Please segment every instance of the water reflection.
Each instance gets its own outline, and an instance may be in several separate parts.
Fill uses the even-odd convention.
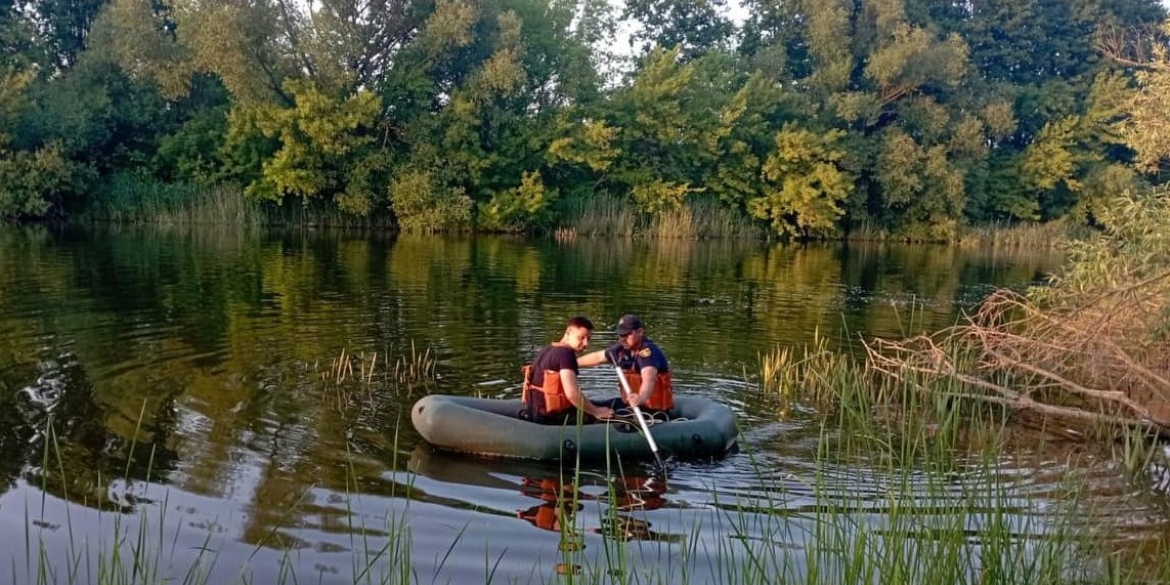
[[[662,534],[652,530],[652,523],[628,513],[633,511],[658,509],[665,505],[666,484],[664,480],[652,476],[623,475],[611,479],[608,485],[596,486],[605,491],[598,493],[579,491],[573,483],[566,483],[557,478],[549,477],[542,478],[526,477],[522,479],[522,493],[542,502],[517,512],[518,517],[541,529],[562,533],[574,530],[574,515],[585,508],[585,502],[596,501],[606,505],[609,509],[601,513],[600,526],[589,529],[596,533],[625,542],[635,540],[671,542],[682,542],[682,534]]]
[[[586,532],[625,542],[638,540],[677,543],[684,541],[684,534],[658,532],[641,513],[671,506],[667,496],[668,479],[640,468],[613,469],[568,467],[557,464],[484,459],[438,451],[425,444],[421,444],[412,451],[408,467],[413,472],[443,483],[515,491],[535,502],[516,510],[515,516],[539,529],[560,534],[562,550],[574,550],[583,546],[581,536]],[[588,512],[590,519],[577,518],[582,512]]]

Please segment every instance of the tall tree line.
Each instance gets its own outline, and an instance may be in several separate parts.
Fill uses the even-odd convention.
[[[1115,192],[1164,178],[1156,153],[1151,164],[1139,138],[1140,97],[1158,85],[1148,66],[1165,46],[1164,10],[1156,0],[746,0],[747,21],[735,24],[722,0],[628,0],[621,11],[601,0],[0,0],[0,218],[66,217],[104,197],[100,186],[120,174],[165,184],[237,185],[249,198],[278,202],[297,199],[359,216],[389,212],[403,229],[426,231],[466,227],[513,232],[555,226],[559,201],[609,196],[652,215],[704,198],[768,224],[777,234],[830,238],[863,224],[913,239],[947,239],[963,224],[1092,216],[1094,205]]]

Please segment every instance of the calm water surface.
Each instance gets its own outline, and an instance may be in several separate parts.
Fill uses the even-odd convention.
[[[844,348],[855,348],[860,337],[896,336],[944,327],[995,287],[1024,288],[1057,267],[1059,256],[918,246],[784,245],[717,242],[586,240],[564,243],[497,238],[401,238],[306,232],[245,234],[208,229],[55,229],[0,227],[0,523],[10,536],[0,548],[0,573],[23,581],[43,572],[38,554],[53,560],[49,582],[88,582],[101,551],[135,549],[142,534],[161,578],[183,575],[196,562],[220,581],[344,583],[402,573],[419,583],[554,582],[577,569],[585,579],[638,581],[643,573],[665,582],[727,582],[726,564],[768,548],[785,560],[776,577],[801,578],[816,529],[813,474],[837,476],[860,524],[882,525],[884,478],[876,468],[819,469],[814,457],[823,434],[817,419],[802,410],[784,416],[754,387],[760,354],[825,335]],[[480,460],[433,453],[408,422],[410,405],[428,392],[516,398],[519,367],[540,346],[558,337],[567,317],[582,313],[609,327],[624,312],[638,312],[670,358],[679,392],[711,396],[737,411],[745,449],[714,461],[671,462],[668,482],[638,463],[567,479],[556,466]],[[1017,531],[1042,535],[1069,472],[1085,478],[1102,516],[1124,519],[1137,535],[1165,530],[1160,502],[1134,493],[1108,458],[1085,457],[1071,470],[1065,457],[1028,450],[997,461],[993,478],[984,465],[956,463],[961,484],[1007,485],[1005,493],[1018,503]],[[585,389],[596,396],[613,392],[612,380],[601,369],[583,372]],[[399,375],[422,357],[434,363],[435,379],[417,383]],[[572,521],[577,536],[566,544],[557,524]],[[579,505],[558,509],[557,498],[576,495]],[[612,576],[617,557],[628,574]]]

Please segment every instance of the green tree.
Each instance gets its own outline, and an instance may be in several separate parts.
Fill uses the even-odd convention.
[[[574,28],[574,4],[539,4],[522,0],[504,0],[474,4],[452,0],[439,2],[416,41],[395,65],[382,92],[392,116],[390,135],[398,154],[397,171],[428,177],[429,189],[414,189],[410,192],[440,194],[449,189],[470,197],[485,229],[510,229],[547,223],[546,208],[568,170],[564,160],[548,153],[554,142],[565,137],[569,110],[581,111],[598,99],[599,79],[586,45],[607,35],[600,25],[590,29]],[[544,195],[534,199],[534,177],[538,177]],[[539,200],[541,205],[516,205],[521,193],[529,203]],[[563,139],[557,149],[568,147]]]
[[[1163,170],[1170,161],[1170,55],[1166,42],[1170,37],[1170,20],[1165,20],[1153,35],[1142,35],[1136,39],[1133,31],[1111,30],[1101,45],[1106,55],[1117,63],[1136,68],[1136,85],[1120,96],[1121,108],[1126,114],[1113,122],[1115,132],[1134,153],[1134,166],[1144,173],[1157,173]]]
[[[0,131],[0,220],[11,218],[37,218],[47,216],[59,196],[70,188],[78,174],[76,169],[62,156],[60,146],[53,144],[34,150],[12,150],[8,148],[9,137]],[[10,67],[5,71],[0,68],[0,129],[13,128],[18,122],[24,110],[31,105],[25,92],[34,79],[33,70],[18,71]]]
[[[1025,187],[1031,190],[1041,216],[1045,218],[1057,217],[1075,208],[1092,207],[1132,186],[1133,177],[1110,152],[1125,141],[1118,131],[1117,123],[1126,118],[1124,95],[1128,84],[1127,78],[1118,73],[1104,72],[1098,75],[1088,94],[1078,106],[1075,114],[1056,119],[1045,126],[1033,142],[1024,149],[1020,157],[1020,177]]]
[[[640,53],[645,54],[657,47],[667,49],[678,49],[682,60],[691,60],[717,48],[727,48],[736,27],[727,16],[728,12],[725,0],[626,0],[623,18],[632,19],[640,26],[631,37],[631,44],[641,43]]]
[[[224,181],[232,182],[231,167],[224,158],[229,122],[230,101],[226,90],[216,77],[204,74],[195,76],[187,95],[171,104],[180,120],[175,129],[162,135],[153,162],[154,171],[159,178],[168,182],[190,182],[211,185]],[[244,184],[256,180],[257,176],[251,176]]]
[[[331,198],[343,211],[361,216],[367,215],[382,198],[388,161],[377,143],[380,106],[379,98],[371,92],[364,91],[338,98],[318,88],[311,81],[287,81],[283,91],[294,99],[294,107],[286,108],[276,105],[256,108],[255,127],[267,138],[274,139],[279,146],[275,153],[263,163],[261,178],[247,186],[245,194],[280,201],[286,196],[296,196],[305,201],[322,197]]]
[[[84,169],[79,169],[61,154],[60,148],[53,144],[34,151],[9,151],[0,144],[0,219],[31,219],[42,218],[51,214],[64,193],[77,193],[79,180],[84,178]]]
[[[746,210],[746,202],[765,190],[763,166],[764,160],[775,153],[776,139],[773,122],[779,110],[783,110],[782,93],[759,72],[750,77],[723,105],[719,112],[717,124],[712,131],[704,134],[702,147],[714,163],[705,167],[711,171],[702,178],[702,183],[719,201],[736,210]]]
[[[405,231],[427,233],[463,227],[470,221],[472,205],[472,200],[457,188],[450,188],[435,179],[432,173],[424,171],[409,170],[395,177],[389,189],[391,205],[401,228]]]
[[[697,61],[683,62],[679,59],[681,49],[655,49],[647,55],[629,87],[617,91],[611,100],[610,124],[621,129],[614,146],[622,153],[609,174],[612,185],[631,194],[639,209],[651,213],[677,208],[688,194],[698,188],[695,171],[701,167],[701,136],[714,127],[714,111],[697,107],[694,81],[699,67]]]
[[[963,174],[951,161],[947,147],[943,144],[923,145],[912,136],[895,127],[885,129],[876,167],[877,182],[882,188],[887,224],[903,236],[911,239],[932,241],[949,239],[953,236],[960,220],[964,204]]]
[[[974,0],[970,5],[970,14],[966,21],[952,24],[952,29],[962,33],[971,47],[973,64],[990,80],[1006,80],[1018,85],[1039,84],[1048,79],[1090,80],[1103,65],[1102,57],[1094,46],[1094,37],[1102,27],[1117,26],[1125,27],[1159,21],[1166,12],[1157,0]]]
[[[844,152],[835,144],[845,133],[840,130],[831,130],[823,134],[817,134],[797,127],[793,124],[786,124],[775,137],[775,149],[763,166],[762,171],[767,184],[760,196],[749,199],[747,206],[752,216],[769,221],[778,234],[804,237],[832,235],[836,232],[839,220],[844,213],[843,204],[852,189],[852,180],[839,164]]]
[[[58,71],[65,71],[76,65],[82,52],[87,48],[91,27],[108,0],[29,0],[23,9],[34,17],[40,37],[39,44],[43,46],[52,66]]]
[[[550,203],[556,198],[557,193],[546,188],[539,172],[525,172],[522,177],[519,186],[496,194],[488,202],[480,204],[478,215],[478,227],[489,230],[509,232],[526,231],[547,226],[551,219]]]

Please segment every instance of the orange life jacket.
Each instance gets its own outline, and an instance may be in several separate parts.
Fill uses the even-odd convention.
[[[558,531],[560,526],[557,507],[553,504],[545,504],[543,505],[535,506],[526,510],[517,512],[517,517],[527,520],[537,527],[547,530],[554,531]]]
[[[522,369],[524,380],[522,395],[522,401],[526,406],[533,407],[533,392],[542,392],[544,405],[542,410],[538,405],[536,415],[542,417],[554,415],[568,411],[573,405],[566,395],[562,385],[559,372],[550,370],[544,371],[543,384],[538,386],[531,383],[533,369],[532,365],[524,365]]]
[[[658,372],[655,382],[653,391],[650,397],[643,406],[651,410],[670,410],[674,406],[671,378],[671,372]],[[642,382],[640,371],[634,368],[622,370],[632,392],[637,395],[641,388]]]

